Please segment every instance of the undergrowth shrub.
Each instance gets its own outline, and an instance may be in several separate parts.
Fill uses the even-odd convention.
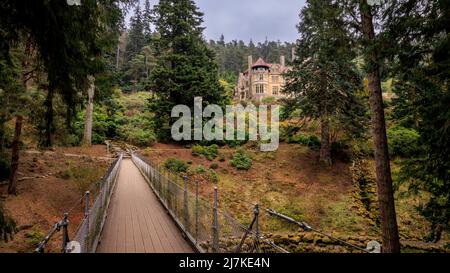
[[[13,239],[13,235],[18,231],[16,223],[13,219],[9,217],[4,214],[2,207],[0,203],[0,241],[4,241],[7,242],[11,239]]]
[[[205,167],[202,165],[198,165],[196,168],[196,173],[200,174],[204,174],[206,171]]]
[[[294,136],[289,136],[287,139],[287,143],[291,143],[300,144],[307,146],[311,149],[314,150],[319,150],[320,148],[320,140],[317,136],[313,135],[309,136],[301,135],[298,135]]]
[[[170,158],[165,161],[164,166],[168,169],[176,173],[183,173],[187,172],[189,167],[188,166],[184,161],[174,158]]]
[[[208,177],[211,182],[216,183],[219,181],[218,175],[213,169],[209,169],[208,173]]]
[[[7,158],[0,155],[0,180],[6,179],[9,177],[10,171],[10,162]]]
[[[194,145],[192,148],[192,155],[195,156],[203,156],[209,160],[209,161],[213,161],[218,155],[218,145],[214,144],[209,146]]]
[[[66,179],[71,179],[75,182],[78,189],[80,193],[86,192],[91,186],[93,184],[100,181],[105,171],[101,168],[91,167],[82,167],[76,166],[78,167],[71,167],[67,172],[63,172],[61,175],[66,177]]]
[[[409,129],[401,126],[393,126],[387,130],[389,149],[389,153],[393,156],[408,157],[412,156],[416,150],[418,145],[418,141],[420,136],[418,132],[413,129]]]
[[[252,164],[252,160],[244,151],[240,150],[233,155],[233,157],[231,161],[231,165],[239,170],[248,170],[251,168]]]

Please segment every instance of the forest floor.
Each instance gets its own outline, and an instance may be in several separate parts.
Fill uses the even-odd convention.
[[[200,194],[207,199],[212,200],[214,184],[195,173],[199,165],[203,166],[207,171],[213,163],[217,165],[219,200],[235,217],[244,223],[248,223],[252,216],[252,206],[256,203],[260,204],[263,209],[270,208],[301,221],[305,221],[313,227],[342,238],[362,238],[361,241],[375,240],[380,241],[380,228],[360,213],[362,209],[354,199],[355,187],[352,182],[350,164],[335,158],[332,167],[323,167],[318,161],[318,153],[298,144],[286,144],[282,143],[276,152],[266,153],[260,152],[254,147],[247,145],[243,148],[253,159],[252,167],[247,171],[238,170],[231,165],[230,160],[237,149],[225,147],[219,149],[219,154],[224,155],[225,159],[222,163],[218,158],[212,161],[202,157],[192,155],[192,150],[176,144],[157,144],[141,152],[156,164],[162,164],[169,158],[175,158],[185,161],[189,166],[189,174],[195,179],[200,181]],[[413,197],[405,198],[398,195],[396,204],[401,240],[409,246],[418,244],[420,247],[441,248],[449,242],[448,235],[444,235],[444,239],[438,244],[423,243],[423,239],[429,231],[427,222],[417,212],[413,207],[421,201]],[[269,219],[266,213],[261,213],[261,219],[262,229],[270,234],[280,234],[292,237],[297,235],[298,230],[291,226]]]
[[[83,203],[79,202],[85,188],[101,179],[109,164],[107,159],[106,146],[102,145],[96,145],[89,148],[74,147],[70,148],[56,148],[50,151],[41,151],[30,150],[22,152],[20,162],[18,174],[18,196],[6,195],[7,185],[3,182],[0,186],[0,196],[6,213],[16,221],[19,232],[15,235],[13,240],[6,243],[0,241],[0,252],[32,252],[38,243],[49,231],[56,222],[62,219],[64,213],[73,208],[69,216],[69,233],[72,237],[83,217]],[[61,232],[58,232],[50,242],[46,251],[59,252],[61,243]]]
[[[157,164],[162,164],[169,158],[176,158],[184,161],[189,167],[189,176],[200,181],[200,193],[205,198],[211,200],[214,186],[218,186],[220,203],[238,219],[247,224],[252,216],[252,204],[259,203],[263,209],[271,208],[277,211],[308,223],[314,227],[338,237],[361,243],[374,239],[380,241],[380,232],[378,227],[360,213],[361,209],[354,200],[355,187],[352,182],[350,164],[335,158],[333,166],[325,168],[318,163],[318,153],[298,144],[281,144],[278,152],[262,153],[250,144],[242,147],[252,158],[252,166],[248,171],[238,170],[230,165],[231,158],[238,148],[221,147],[218,154],[223,156],[224,160],[215,159],[211,161],[203,157],[193,156],[192,149],[174,144],[158,144],[140,151]],[[54,224],[62,218],[63,213],[73,208],[70,214],[69,234],[73,236],[83,216],[83,205],[80,199],[87,187],[101,178],[110,163],[105,145],[98,145],[88,148],[79,147],[57,148],[46,151],[27,150],[22,152],[19,170],[18,196],[10,196],[6,194],[7,187],[6,183],[0,183],[0,197],[6,212],[16,220],[19,230],[12,241],[6,243],[0,242],[0,252],[31,252]],[[440,249],[450,241],[446,233],[439,244],[430,244],[422,241],[429,231],[427,222],[420,216],[414,208],[420,201],[413,197],[399,197],[396,201],[401,240],[406,244],[422,249]],[[272,236],[283,235],[276,242],[286,247],[294,245],[289,251],[308,252],[306,251],[342,252],[342,249],[324,248],[314,245],[321,240],[299,232],[296,228],[270,219],[266,213],[261,213],[261,223],[263,231]],[[205,175],[198,174],[195,170],[201,165],[208,171],[212,164],[217,164],[218,184],[211,183]],[[56,237],[49,244],[47,250],[59,253],[61,233],[57,233]]]

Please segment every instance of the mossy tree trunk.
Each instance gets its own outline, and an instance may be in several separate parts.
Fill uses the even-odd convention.
[[[328,117],[326,116],[325,116],[321,118],[321,140],[320,157],[320,161],[327,166],[331,166],[332,164],[331,154],[330,135],[330,122]]]
[[[16,195],[17,193],[17,172],[19,164],[20,142],[21,133],[22,129],[23,116],[19,115],[17,117],[16,115],[15,131],[13,140],[12,145],[12,149],[11,168],[9,180],[8,193]]]
[[[92,144],[92,135],[93,119],[94,101],[93,103],[95,88],[95,79],[93,76],[89,76],[88,79],[89,83],[89,87],[87,91],[88,97],[86,109],[85,119],[85,123],[83,141],[83,145],[87,146],[91,146]]]
[[[374,150],[375,156],[378,199],[381,216],[382,236],[383,246],[382,251],[388,253],[400,253],[400,246],[394,199],[391,173],[386,132],[386,128],[380,76],[378,55],[377,48],[375,44],[375,34],[371,9],[366,0],[360,0],[360,8],[362,28],[362,32],[365,44],[368,79],[369,97],[372,119],[372,132],[374,143]]]

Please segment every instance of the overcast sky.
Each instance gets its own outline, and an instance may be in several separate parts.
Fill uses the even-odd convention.
[[[195,0],[201,11],[205,14],[204,18],[205,33],[205,37],[207,40],[211,39],[218,40],[221,34],[225,35],[225,40],[228,41],[235,39],[247,42],[251,39],[255,42],[265,41],[266,37],[270,40],[276,40],[292,42],[297,39],[297,32],[296,25],[298,22],[298,16],[301,8],[304,4],[305,0]],[[150,0],[153,5],[158,0]],[[141,0],[142,4],[145,1]]]

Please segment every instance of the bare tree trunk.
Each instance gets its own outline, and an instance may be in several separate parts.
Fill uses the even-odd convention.
[[[92,144],[92,135],[93,117],[93,113],[94,105],[93,101],[95,89],[95,78],[92,76],[88,76],[89,86],[88,90],[87,91],[88,95],[88,99],[86,108],[85,121],[84,135],[83,140],[83,144],[87,146],[91,146]]]
[[[119,38],[118,45],[117,45],[116,60],[116,69],[117,71],[119,70],[119,66],[120,50],[120,36]]]
[[[16,114],[15,130],[12,144],[11,155],[11,167],[9,181],[8,190],[8,194],[12,194],[17,195],[17,173],[19,164],[20,156],[20,141],[22,130],[23,117],[20,110],[18,114]],[[22,67],[23,71],[27,71],[30,65],[30,63],[27,59],[28,56],[32,54],[32,46],[31,39],[28,37],[25,44],[25,55],[26,55],[22,61]],[[25,92],[27,89],[27,84],[28,80],[25,73],[22,73],[22,82]]]
[[[376,174],[378,197],[379,206],[381,214],[382,236],[383,253],[400,253],[400,247],[394,200],[387,140],[383,102],[380,76],[378,60],[378,53],[374,45],[375,36],[373,23],[373,19],[370,8],[366,0],[360,0],[360,7],[362,26],[362,30],[366,48],[369,52],[367,54],[366,61],[368,66],[369,96],[372,119],[372,132],[374,141],[374,145],[376,166]]]
[[[9,180],[8,193],[16,195],[17,193],[17,172],[19,163],[20,141],[22,126],[23,116],[19,115],[17,117],[16,115],[15,131],[12,146],[11,170]]]
[[[53,122],[54,116],[53,104],[54,90],[52,86],[50,86],[48,92],[47,97],[45,101],[46,110],[45,117],[45,131],[43,145],[45,147],[51,147],[52,145]]]
[[[330,139],[330,131],[329,133],[330,127],[330,123],[328,118],[327,117],[323,117],[322,119],[321,117],[321,140],[320,157],[320,161],[326,165],[329,166],[333,165],[332,164],[331,156]]]

